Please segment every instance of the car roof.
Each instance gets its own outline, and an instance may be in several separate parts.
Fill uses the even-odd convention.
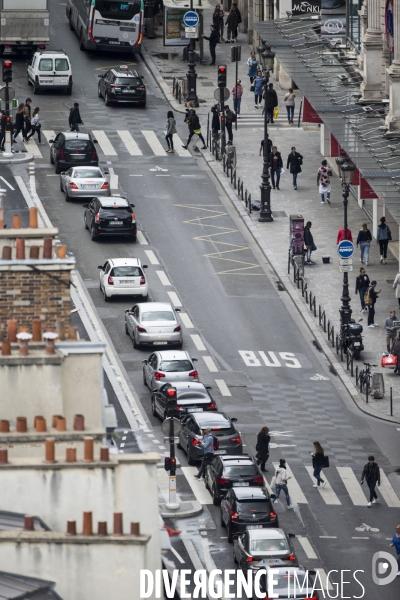
[[[220,457],[224,462],[226,464],[230,462],[252,462],[253,464],[253,458],[249,455],[244,454],[240,455],[227,455],[225,456],[221,455]]]
[[[195,419],[200,425],[202,424],[211,426],[220,424],[225,423],[230,423],[229,417],[224,413],[218,412],[214,412],[211,414],[206,413],[193,413],[192,415]]]
[[[141,262],[139,259],[135,258],[118,258],[114,259],[108,259],[109,262],[114,266],[141,266]]]
[[[129,202],[126,198],[113,196],[108,196],[110,197],[99,197],[97,198],[100,203],[102,207],[124,206],[130,206]]]
[[[187,390],[194,391],[200,391],[207,394],[208,393],[205,387],[202,383],[196,382],[174,382],[170,384],[172,387],[176,388],[178,392],[189,391]]]
[[[77,171],[91,169],[96,169],[102,171],[104,170],[99,166],[92,165],[88,166],[78,165],[80,166],[76,166],[70,167],[75,171]]]
[[[250,530],[248,532],[249,536],[253,539],[282,539],[287,537],[283,529],[277,528],[272,529],[268,529]]]
[[[63,131],[65,132],[61,132],[67,140],[74,139],[84,140],[88,140],[92,141],[92,137],[89,133],[75,132],[67,131]]]
[[[55,50],[47,49],[39,49],[34,53],[43,54],[49,54],[53,55],[58,54],[63,55],[67,55],[67,53],[62,49]]]
[[[161,351],[157,352],[161,359],[166,361],[171,360],[191,360],[189,354],[185,351],[178,351],[171,350],[167,351]]]
[[[160,311],[160,310],[173,312],[175,315],[175,312],[172,307],[170,303],[152,302],[148,302],[144,304],[137,304],[138,307],[140,312],[153,312]]]
[[[248,487],[250,488],[242,487],[237,487],[232,489],[235,495],[238,500],[254,500],[256,501],[269,499],[269,495],[267,489],[264,487]]]
[[[130,77],[128,76],[140,77],[137,72],[136,70],[132,70],[127,67],[123,69],[124,65],[120,65],[120,67],[118,68],[114,68],[110,69],[115,76],[120,77]]]

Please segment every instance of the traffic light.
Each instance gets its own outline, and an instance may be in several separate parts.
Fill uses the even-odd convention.
[[[167,407],[167,415],[170,417],[176,416],[177,410],[177,392],[176,388],[172,387],[168,388],[166,393]]]
[[[222,65],[218,66],[218,87],[221,88],[225,88],[227,84],[227,66],[225,65]]]
[[[164,462],[164,467],[166,471],[170,471],[171,467],[171,458],[169,457],[165,457]]]
[[[3,60],[3,82],[9,83],[12,82],[12,63],[10,60],[6,59],[7,60]]]

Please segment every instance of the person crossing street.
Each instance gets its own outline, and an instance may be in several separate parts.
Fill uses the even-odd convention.
[[[317,483],[312,486],[314,487],[325,487],[326,483],[321,477],[320,474],[325,464],[325,458],[324,451],[321,445],[318,441],[313,442],[314,448],[314,452],[310,452],[312,459],[312,463],[314,470],[313,475],[316,479]]]
[[[188,122],[189,132],[189,136],[186,145],[181,146],[185,149],[187,149],[190,142],[194,134],[198,135],[203,144],[202,150],[207,148],[206,144],[201,132],[201,128],[199,118],[194,109],[190,109],[189,114]]]
[[[79,109],[79,103],[75,102],[73,108],[70,109],[69,120],[70,130],[73,131],[79,132],[79,125],[84,125],[83,121],[82,121]]]
[[[394,547],[396,551],[398,564],[398,569],[397,576],[400,576],[400,525],[397,525],[395,529],[395,533],[393,537],[391,542],[390,547]]]
[[[275,498],[271,499],[273,504],[279,499],[279,497],[282,490],[285,494],[288,509],[293,509],[293,505],[292,505],[288,490],[287,482],[292,477],[287,473],[286,466],[286,462],[284,459],[280,459],[279,466],[276,471],[275,476]]]
[[[380,470],[378,465],[375,461],[374,456],[370,455],[368,458],[368,463],[366,463],[363,469],[360,483],[363,484],[365,479],[366,480],[370,493],[369,502],[366,504],[369,508],[373,504],[377,503],[379,500],[375,490],[376,485],[380,486]]]
[[[258,432],[256,449],[257,453],[257,462],[261,467],[261,471],[268,471],[265,469],[265,465],[269,457],[269,445],[270,441],[269,428],[265,426]]]

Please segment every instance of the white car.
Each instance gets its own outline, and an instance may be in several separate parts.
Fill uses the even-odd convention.
[[[171,383],[172,385],[176,382],[199,382],[199,376],[194,364],[198,359],[192,358],[187,351],[181,351],[169,350],[155,352],[150,355],[148,359],[142,361],[143,365],[143,383],[149,387],[151,391],[158,389],[166,383]]]
[[[174,346],[181,349],[183,340],[182,331],[181,327],[177,319],[176,312],[180,312],[179,308],[173,309],[170,303],[149,302],[145,304],[136,304],[132,308],[125,311],[125,331],[132,339],[135,350],[140,346],[153,345]]]
[[[143,269],[147,269],[147,265],[141,265],[141,260],[134,258],[118,258],[107,260],[104,265],[97,266],[100,270],[100,290],[103,292],[106,303],[113,296],[141,296],[145,303],[148,299],[148,284]]]
[[[31,63],[28,67],[27,72],[27,77],[28,85],[32,85],[34,94],[38,94],[42,90],[65,90],[69,96],[72,91],[72,73],[70,60],[66,53],[62,50],[37,50],[33,55]]]

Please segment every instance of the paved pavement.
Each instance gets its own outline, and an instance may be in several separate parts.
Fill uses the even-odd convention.
[[[253,212],[251,217],[253,235],[260,241],[273,259],[272,263],[278,276],[287,286],[291,284],[286,276],[289,238],[289,214],[303,214],[305,221],[312,220],[314,240],[318,249],[313,255],[316,265],[306,268],[306,280],[308,288],[316,296],[317,308],[319,303],[337,332],[340,326],[339,319],[340,298],[342,290],[342,275],[338,270],[338,259],[336,247],[336,233],[343,224],[343,206],[339,176],[332,177],[331,204],[321,205],[316,179],[321,160],[319,126],[308,124],[297,125],[301,94],[296,91],[295,125],[288,125],[283,98],[285,92],[274,82],[280,101],[280,116],[269,129],[270,138],[282,153],[285,173],[281,176],[280,190],[272,190],[273,223],[258,223],[258,213]],[[388,264],[382,265],[379,261],[379,248],[375,240],[371,245],[370,263],[367,269],[369,277],[377,280],[377,288],[382,290],[376,306],[375,320],[379,327],[372,329],[367,328],[367,314],[361,314],[359,297],[354,293],[355,279],[361,265],[357,249],[354,258],[354,271],[349,276],[353,318],[363,325],[365,350],[357,363],[361,369],[364,362],[380,365],[382,353],[386,351],[386,338],[384,322],[390,311],[398,305],[391,285],[398,271],[398,243],[393,243],[394,254],[389,251]],[[242,46],[242,58],[238,72],[245,89],[237,131],[233,131],[237,156],[237,173],[254,199],[259,199],[262,167],[262,159],[259,155],[260,143],[263,136],[263,119],[261,110],[255,108],[247,74],[246,61],[250,51],[241,34],[238,41]],[[181,61],[181,53],[166,58],[168,49],[162,47],[162,37],[145,41],[145,61],[165,93],[173,77],[184,77],[187,70],[187,64]],[[349,380],[340,365],[336,369],[342,377],[358,406],[364,411],[386,418],[390,416],[389,389],[393,390],[393,414],[396,421],[400,416],[400,386],[397,376],[390,370],[378,368],[373,371],[383,372],[385,384],[385,397],[381,400],[370,400],[366,406],[365,396],[357,393],[354,379]],[[203,65],[196,64],[201,121],[204,135],[206,128],[208,110],[215,102],[213,94],[216,87],[216,67],[208,66],[207,54]],[[298,178],[298,191],[293,190],[291,176],[286,169],[286,158],[293,144],[304,157],[303,171]],[[354,197],[349,195],[348,222],[355,239],[363,221],[372,226],[370,218],[358,205]],[[230,63],[230,44],[217,44],[217,64],[228,64],[228,88],[232,89],[235,82],[234,64]],[[232,188],[223,173],[220,165],[211,160],[206,150],[204,155],[226,189]],[[292,285],[301,312],[310,325],[314,318],[308,319],[301,293]],[[175,110],[184,110],[184,104],[180,105],[169,96],[170,103]],[[322,255],[331,255],[331,264],[322,264]],[[314,331],[319,332],[318,317],[312,325]]]

